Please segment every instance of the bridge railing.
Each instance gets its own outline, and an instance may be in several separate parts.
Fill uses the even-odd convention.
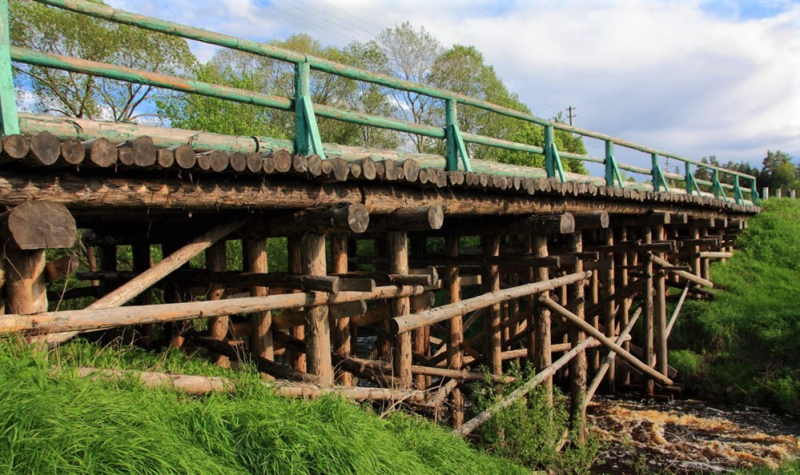
[[[445,141],[445,167],[447,171],[457,170],[460,162],[465,170],[472,171],[467,148],[468,143],[544,155],[546,175],[563,181],[567,179],[561,161],[562,157],[605,165],[605,185],[625,187],[620,170],[647,175],[655,191],[670,190],[668,180],[681,183],[688,194],[702,194],[700,185],[708,187],[713,195],[727,200],[725,189],[733,192],[732,201],[742,203],[746,192],[754,204],[759,202],[755,176],[704,163],[604,134],[566,125],[461,94],[338,63],[265,44],[128,12],[83,0],[33,0],[39,3],[106,20],[257,55],[295,64],[294,97],[288,98],[82,59],[55,55],[10,45],[8,18],[8,0],[0,0],[0,124],[4,135],[19,133],[11,66],[12,61],[86,74],[276,109],[295,113],[295,153],[325,155],[316,120],[318,116],[360,125],[383,128]],[[312,70],[426,96],[443,101],[445,105],[445,123],[443,127],[372,115],[313,103],[310,94],[310,74]],[[456,110],[459,104],[473,107],[540,126],[545,130],[543,147],[460,131]],[[601,158],[558,150],[555,139],[556,129],[605,142],[605,156]],[[651,155],[650,169],[616,162],[614,145]],[[667,157],[684,163],[684,174],[675,174],[661,169],[658,157]],[[700,167],[711,171],[711,181],[698,179],[695,174]],[[720,181],[720,174],[733,177],[733,185]]]

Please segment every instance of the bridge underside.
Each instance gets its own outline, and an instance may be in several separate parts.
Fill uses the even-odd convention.
[[[569,384],[576,423],[599,383],[612,392],[620,385],[637,386],[646,393],[676,388],[667,358],[668,337],[675,319],[667,315],[668,300],[713,299],[715,288],[709,277],[709,261],[730,258],[736,238],[759,207],[703,195],[655,192],[642,187],[614,188],[587,180],[562,182],[541,176],[540,170],[484,164],[482,173],[444,172],[435,160],[350,151],[329,160],[294,155],[277,147],[248,149],[204,148],[174,138],[127,136],[110,141],[78,131],[74,121],[49,124],[55,132],[5,138],[0,166],[0,204],[8,208],[0,223],[5,252],[0,330],[56,344],[82,331],[97,339],[99,330],[133,329],[142,345],[204,346],[221,366],[237,359],[254,359],[260,370],[277,378],[286,394],[317,394],[336,383],[341,394],[357,398],[405,398],[416,410],[446,415],[456,428],[463,425],[472,381],[484,379],[478,367],[486,366],[499,383],[510,362],[528,361],[541,373],[541,383],[550,390],[553,379]],[[71,248],[80,229],[80,268],[70,258],[47,261],[46,248]],[[633,341],[625,329],[640,316],[642,329]],[[197,318],[208,322],[206,330],[196,331],[186,323]],[[70,289],[63,284],[66,275],[83,283]],[[119,261],[120,249],[130,250],[132,262]],[[357,389],[358,384],[388,388],[384,391]],[[53,311],[54,303],[78,310]],[[615,361],[603,362],[608,353],[619,355]]]

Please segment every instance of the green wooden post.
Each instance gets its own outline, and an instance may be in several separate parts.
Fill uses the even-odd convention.
[[[554,128],[552,124],[545,125],[544,136],[545,166],[546,172],[548,177],[553,177],[558,176],[561,182],[565,182],[563,167],[561,163],[554,137]]]
[[[15,92],[14,90],[10,51],[9,8],[8,0],[0,0],[0,134],[5,135],[19,134],[19,122],[17,114]]]
[[[743,194],[740,185],[739,175],[735,175],[734,180],[734,197],[736,204],[741,204],[743,200]]]
[[[324,153],[322,144],[310,94],[310,67],[308,61],[296,64],[295,85],[295,153],[302,155],[307,155],[316,154],[322,159],[326,158]]]
[[[751,200],[754,206],[755,205],[760,205],[761,201],[757,188],[756,178],[752,176],[751,181]]]
[[[446,152],[446,171],[453,171],[458,170],[458,158],[460,154],[465,171],[473,171],[470,162],[457,120],[457,102],[449,98],[446,102],[446,125],[445,130]]]
[[[619,184],[620,188],[624,186],[622,182],[621,175],[617,166],[613,153],[613,149],[614,143],[610,140],[605,140],[605,175],[606,185],[611,187],[615,186],[615,182]]]
[[[659,164],[658,159],[658,155],[652,152],[651,157],[651,167],[652,185],[655,192],[659,192],[662,188],[667,192],[669,188]]]
[[[723,199],[727,199],[726,195],[722,186],[719,180],[719,171],[714,168],[712,175],[713,188],[713,192],[714,196],[719,197],[721,196]]]
[[[695,190],[699,196],[701,192],[697,183],[696,182],[694,177],[691,172],[691,165],[689,162],[685,162],[685,170],[686,190],[689,195],[692,195]]]

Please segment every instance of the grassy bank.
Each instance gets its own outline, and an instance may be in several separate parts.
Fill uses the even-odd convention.
[[[137,350],[99,349],[85,342],[72,342],[47,360],[15,341],[0,341],[0,473],[72,474],[101,473],[169,474],[174,473],[233,474],[259,473],[302,474],[324,473],[353,474],[529,473],[522,467],[474,449],[448,432],[419,418],[398,413],[382,417],[371,410],[332,396],[309,401],[277,397],[261,384],[254,372],[244,371],[237,373],[236,393],[193,397],[170,390],[146,389],[135,380],[112,382],[75,377],[68,368],[80,365],[217,375],[221,370],[177,353],[154,355]],[[58,364],[64,371],[55,377],[51,365]]]
[[[763,405],[789,412],[800,413],[800,277],[800,200],[772,199],[765,203],[763,213],[749,220],[749,227],[737,242],[737,253],[725,264],[714,264],[711,269],[712,280],[724,286],[726,290],[718,292],[714,302],[690,302],[684,309],[671,338],[671,363],[680,369],[682,379],[701,394],[726,401]]]

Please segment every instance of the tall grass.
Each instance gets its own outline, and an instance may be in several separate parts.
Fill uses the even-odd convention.
[[[100,366],[112,365],[113,349],[91,351],[88,343],[69,344],[60,356],[62,370],[57,375],[50,368],[57,358],[46,359],[15,340],[0,341],[0,473],[73,474],[131,473],[136,474],[248,474],[357,474],[526,473],[524,468],[475,450],[448,432],[419,418],[398,413],[382,418],[365,408],[332,396],[309,401],[278,397],[262,385],[253,371],[237,372],[236,393],[192,397],[172,390],[143,388],[136,380],[108,381],[79,378],[67,369],[72,365],[92,362]],[[177,368],[179,355],[156,356],[124,351],[113,366],[124,368],[155,369]],[[197,362],[181,368],[192,373],[215,373],[212,367]]]
[[[673,334],[672,346],[679,351],[671,353],[672,361],[696,389],[707,395],[727,400],[766,405],[785,411],[800,412],[800,272],[800,201],[786,199],[771,199],[765,203],[764,212],[749,220],[749,227],[737,242],[738,252],[725,264],[714,264],[711,270],[711,278],[725,287],[713,302],[690,302],[684,309]]]

